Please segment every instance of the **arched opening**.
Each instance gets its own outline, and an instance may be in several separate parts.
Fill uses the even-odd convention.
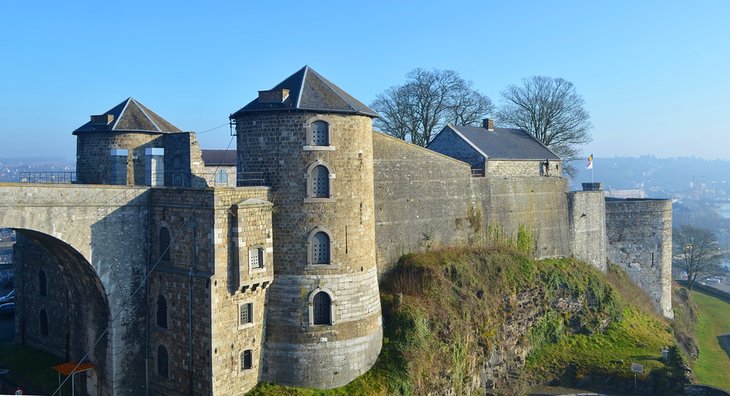
[[[41,270],[39,270],[38,275],[38,282],[39,292],[40,296],[47,296],[47,289],[46,276],[45,271]]]
[[[39,326],[41,335],[46,336],[48,336],[48,319],[46,311],[43,308],[40,312],[39,317]]]
[[[318,231],[312,236],[311,247],[312,260],[312,264],[330,264],[330,239],[328,235],[323,231]]]
[[[165,227],[160,228],[159,236],[158,257],[164,261],[170,261],[170,235],[169,230]]]
[[[329,146],[329,126],[327,122],[321,120],[311,123],[311,136],[309,144],[313,146]]]
[[[311,197],[316,198],[329,198],[330,194],[329,185],[329,171],[325,166],[321,165],[316,165],[313,169],[311,173],[312,192]]]
[[[162,377],[167,378],[169,377],[169,369],[168,354],[167,350],[163,345],[159,345],[157,351],[157,374]]]
[[[228,184],[228,174],[224,169],[220,169],[215,172],[215,184],[221,186],[227,186]]]
[[[167,302],[164,296],[159,295],[157,300],[156,323],[158,327],[166,329],[167,327]]]
[[[15,232],[15,242],[11,249],[14,272],[15,314],[10,320],[17,322],[9,328],[12,334],[9,342],[15,341],[22,348],[45,351],[66,361],[79,361],[85,357],[84,361],[96,365],[92,373],[76,376],[77,389],[95,390],[101,393],[107,392],[106,383],[96,384],[96,379],[107,379],[111,372],[110,339],[107,328],[110,324],[109,303],[101,280],[92,266],[80,252],[60,239],[36,230],[13,228]],[[48,369],[46,365],[37,367],[39,371]]]
[[[332,325],[332,317],[331,313],[332,309],[332,302],[329,294],[323,291],[320,291],[314,295],[312,302],[313,310],[313,325]]]

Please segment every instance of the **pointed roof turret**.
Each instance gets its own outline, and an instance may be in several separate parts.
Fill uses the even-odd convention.
[[[259,91],[259,96],[241,109],[232,114],[229,118],[234,118],[240,114],[252,112],[290,110],[312,111],[363,115],[371,117],[379,117],[376,112],[353,97],[331,82],[309,67],[305,66],[271,89],[266,91]]]
[[[104,113],[99,115],[92,115],[91,120],[74,131],[74,135],[85,132],[131,132],[154,133],[171,133],[180,132],[182,131],[131,97],[129,97],[121,103]]]

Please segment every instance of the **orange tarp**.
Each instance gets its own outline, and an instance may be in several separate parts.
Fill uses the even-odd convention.
[[[96,367],[96,365],[89,363],[82,363],[80,364],[76,362],[67,362],[51,367],[56,371],[66,376],[70,376],[72,373],[77,373],[92,369]]]

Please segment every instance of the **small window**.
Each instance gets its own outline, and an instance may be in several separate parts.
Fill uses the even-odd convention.
[[[253,323],[253,303],[245,303],[240,306],[240,311],[239,326]]]
[[[328,124],[324,121],[316,121],[311,124],[311,138],[310,145],[317,146],[329,146],[329,129]]]
[[[167,378],[169,377],[168,357],[168,353],[166,348],[162,345],[159,345],[157,352],[157,374],[162,377]]]
[[[329,186],[330,180],[330,175],[328,170],[325,166],[321,165],[317,165],[312,169],[311,176],[311,181],[312,185],[311,192],[312,192],[311,196],[315,198],[330,198],[330,191]]]
[[[326,232],[318,231],[313,235],[311,243],[312,264],[330,264],[330,239]]]
[[[221,169],[220,169],[216,171],[215,176],[215,181],[216,185],[227,185],[228,183],[228,174],[225,170]]]
[[[167,305],[166,300],[163,295],[159,295],[157,299],[156,323],[158,327],[166,329],[167,327]]]
[[[241,369],[244,370],[249,370],[253,368],[253,351],[251,350],[246,350],[241,353]]]
[[[325,292],[320,291],[316,294],[313,299],[313,325],[331,325],[332,321],[331,320],[331,299],[329,295]]]
[[[40,270],[38,274],[39,286],[39,292],[40,296],[47,296],[47,288],[46,275],[44,271]]]
[[[249,250],[249,265],[251,269],[257,269],[264,268],[264,247],[257,247]]]
[[[159,237],[159,257],[164,261],[170,261],[170,235],[168,230],[165,226],[160,230]]]
[[[40,329],[41,335],[46,336],[49,334],[48,331],[48,321],[47,314],[45,310],[41,310],[39,319],[40,321]]]

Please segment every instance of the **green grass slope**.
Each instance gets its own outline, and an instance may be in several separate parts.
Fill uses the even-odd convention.
[[[396,267],[385,276],[381,284],[385,336],[383,350],[373,369],[347,386],[333,390],[319,391],[262,384],[251,391],[251,395],[357,395],[484,394],[486,389],[495,394],[516,394],[531,384],[546,383],[625,391],[634,381],[629,369],[632,361],[644,364],[646,370],[639,379],[645,393],[666,394],[682,383],[683,377],[676,359],[667,364],[660,360],[662,346],[674,346],[671,329],[667,322],[657,316],[645,295],[632,285],[624,273],[614,268],[607,276],[584,264],[570,259],[533,260],[515,250],[512,246],[450,248],[404,256]]]
[[[694,290],[691,294],[691,299],[697,310],[697,322],[695,330],[695,337],[699,347],[699,356],[693,365],[693,377],[697,382],[714,386],[730,391],[730,357],[726,351],[722,349],[717,336],[730,333],[730,304],[719,299]]]

